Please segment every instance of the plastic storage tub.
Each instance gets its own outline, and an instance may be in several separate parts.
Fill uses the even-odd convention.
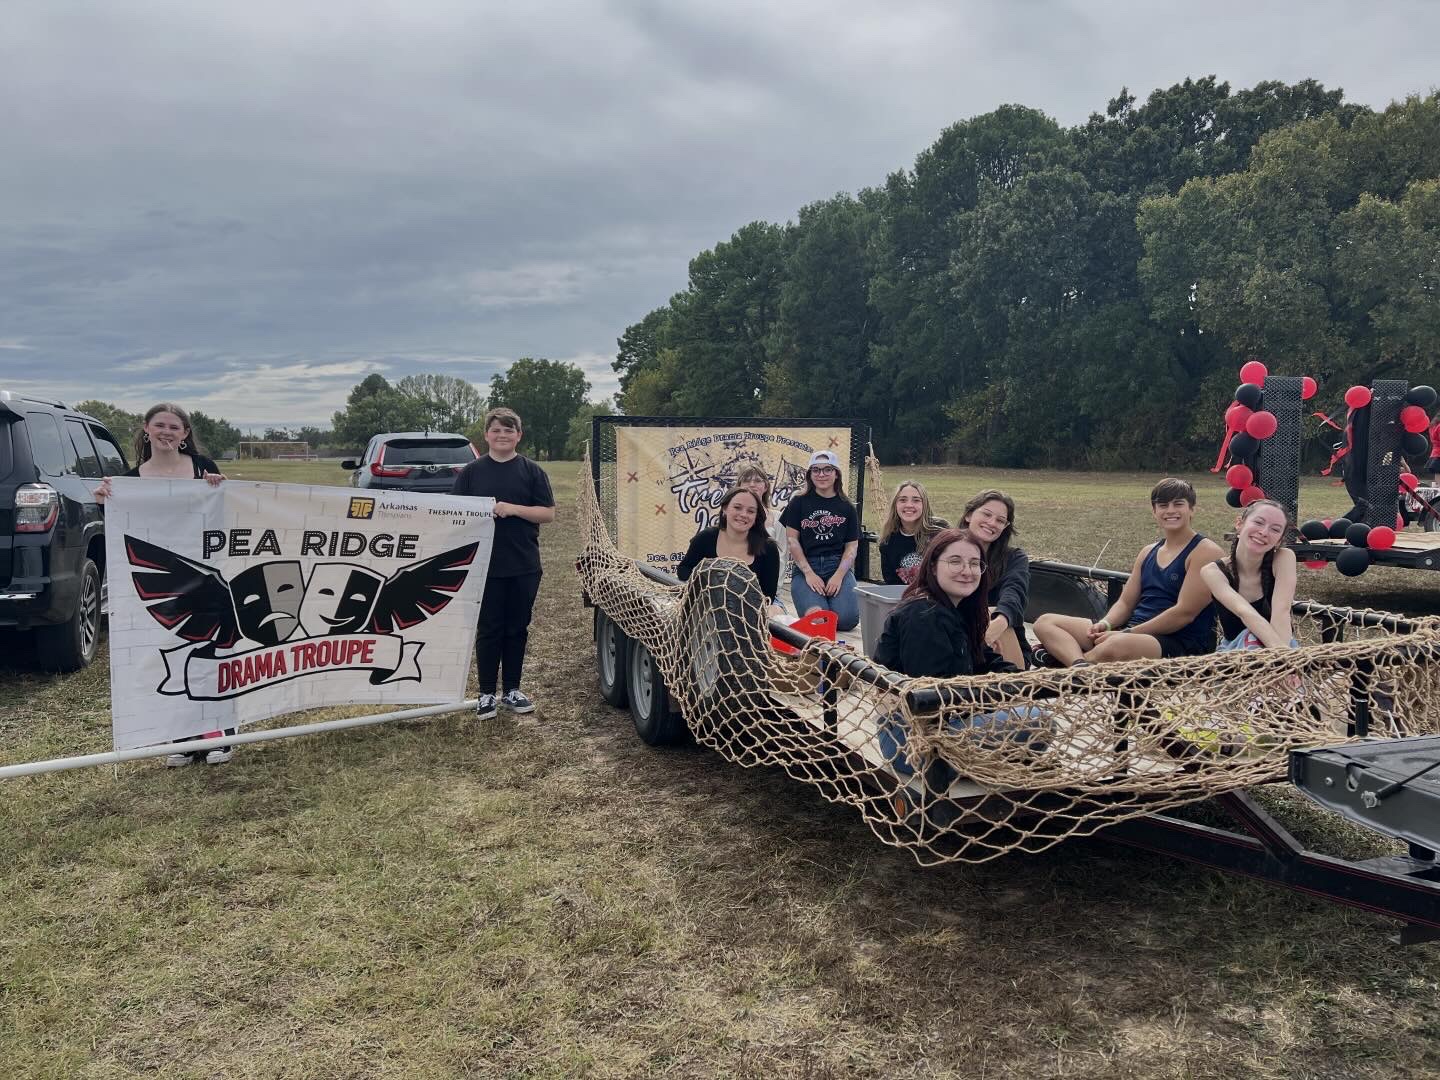
[[[861,634],[865,656],[873,656],[887,617],[898,603],[906,586],[860,583],[856,587],[861,617]]]

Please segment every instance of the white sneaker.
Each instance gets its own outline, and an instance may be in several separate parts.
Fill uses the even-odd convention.
[[[166,767],[175,768],[188,766],[193,763],[193,759],[189,753],[176,753],[168,755],[165,759],[164,763]]]
[[[535,706],[532,700],[517,688],[506,692],[501,700],[501,705],[507,709],[518,714],[527,714],[535,711]]]
[[[234,753],[234,747],[225,747],[209,751],[204,758],[207,765],[218,765],[230,762]]]
[[[476,716],[478,720],[494,719],[497,715],[497,700],[495,694],[480,694],[476,709]]]

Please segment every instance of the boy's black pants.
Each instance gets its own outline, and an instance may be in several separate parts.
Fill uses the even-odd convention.
[[[542,574],[536,573],[511,577],[487,578],[479,615],[476,643],[477,668],[480,694],[496,694],[502,667],[504,692],[519,689],[533,608]]]

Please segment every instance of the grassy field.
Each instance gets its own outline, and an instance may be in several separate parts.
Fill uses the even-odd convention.
[[[770,770],[742,770],[701,749],[649,751],[596,692],[589,624],[573,579],[575,464],[550,467],[562,512],[544,534],[545,570],[525,681],[541,706],[534,716],[483,723],[458,716],[244,748],[227,767],[166,770],[154,762],[5,782],[0,859],[0,1057],[6,1077],[218,1076],[309,1077],[397,1076],[1398,1077],[1440,1075],[1440,948],[1393,946],[1388,922],[1095,840],[985,865],[926,870],[880,844],[856,816]],[[1124,568],[1152,530],[1145,500],[1154,475],[1037,474],[915,469],[952,519],[968,492],[992,482],[1016,494],[1024,544],[1032,554],[1086,563]],[[0,762],[107,748],[108,665],[69,677],[40,676],[14,655],[0,661]],[[1437,585],[1378,574],[1344,582],[1331,571],[1302,578],[1302,594],[1434,611]],[[328,462],[235,466],[233,477],[314,482],[345,475]],[[1230,520],[1213,477],[1203,478],[1201,528],[1220,534]]]

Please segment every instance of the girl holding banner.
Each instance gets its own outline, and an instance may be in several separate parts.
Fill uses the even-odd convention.
[[[174,403],[162,402],[151,407],[146,413],[134,443],[135,465],[124,475],[150,479],[203,479],[213,487],[226,479],[214,461],[204,455],[192,428],[189,413]],[[165,760],[166,767],[182,767],[201,762],[212,765],[226,764],[233,759],[234,747],[224,747],[208,751],[200,750],[169,755]],[[110,477],[105,477],[95,491],[96,501],[102,504],[112,496]],[[175,741],[180,742],[219,736],[221,731],[204,736],[193,736]],[[235,735],[236,728],[223,730],[225,736]]]

